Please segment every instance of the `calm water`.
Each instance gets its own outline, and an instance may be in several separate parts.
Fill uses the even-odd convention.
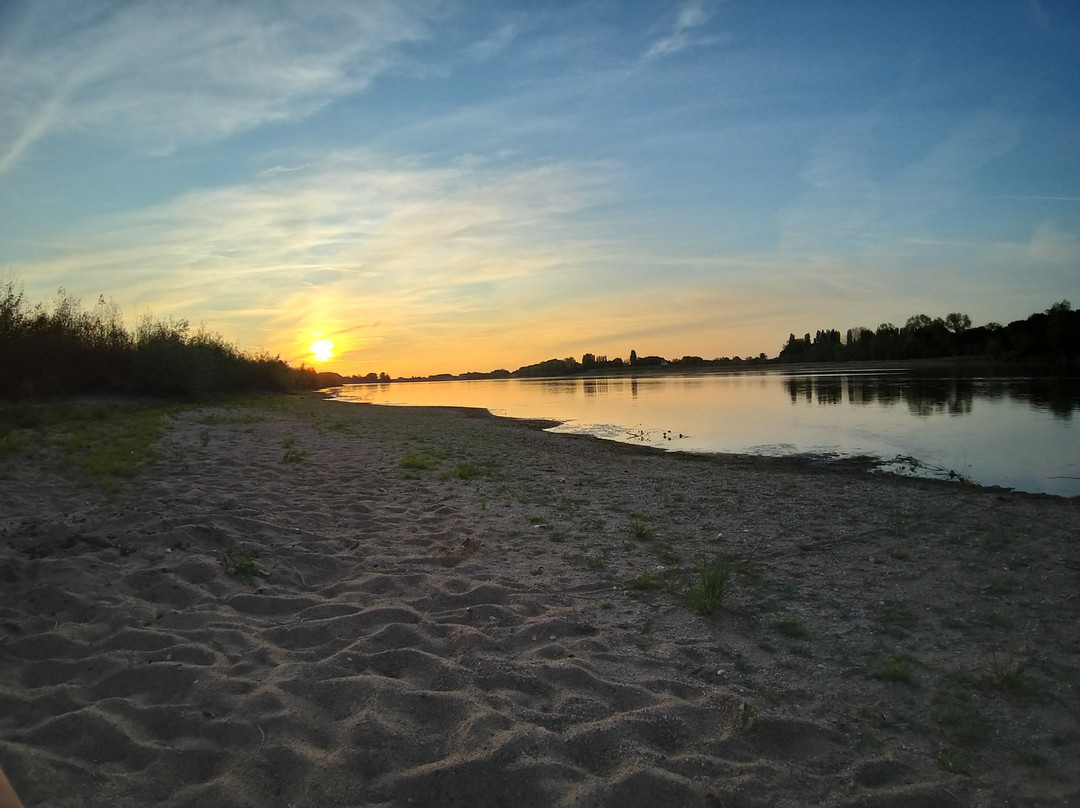
[[[902,457],[911,459],[885,467],[895,471],[947,477],[955,474],[979,483],[1068,496],[1080,495],[1080,432],[1073,415],[1080,413],[1080,388],[1076,379],[994,378],[931,378],[903,372],[830,372],[791,374],[775,370],[754,373],[528,380],[491,380],[352,385],[338,388],[338,398],[384,404],[483,407],[498,415],[563,421],[554,431],[592,434],[603,438],[693,452],[730,452],[769,455],[819,454],[840,457],[867,455],[887,461]]]

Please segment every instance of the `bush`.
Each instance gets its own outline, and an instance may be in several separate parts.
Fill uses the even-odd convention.
[[[125,329],[118,306],[102,297],[93,311],[84,311],[79,301],[61,289],[52,308],[28,305],[22,290],[10,281],[0,287],[0,356],[4,357],[4,367],[0,369],[0,398],[89,393],[112,393],[197,398],[217,393],[253,391],[284,391],[318,388],[316,373],[306,368],[294,369],[276,357],[247,355],[219,335],[200,329],[192,333],[186,320],[155,321],[145,317],[133,333]]]
[[[697,576],[691,584],[688,594],[691,607],[702,615],[708,616],[714,613],[725,598],[732,573],[732,566],[727,558],[721,557],[709,562],[704,562],[699,566]]]

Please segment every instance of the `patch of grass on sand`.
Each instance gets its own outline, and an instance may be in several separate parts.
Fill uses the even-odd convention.
[[[220,563],[227,574],[234,579],[246,584],[251,584],[256,576],[261,577],[266,577],[266,573],[257,564],[258,554],[252,546],[247,544],[239,544],[229,550],[223,552],[220,557]]]
[[[640,592],[658,590],[664,590],[669,588],[668,582],[662,577],[652,573],[642,573],[628,578],[624,580],[623,585],[624,589],[631,591]]]
[[[813,636],[813,632],[803,621],[796,617],[784,617],[773,621],[770,625],[773,631],[785,637],[795,640],[810,640]]]
[[[745,731],[750,730],[758,720],[758,711],[753,705],[743,700],[739,706],[734,717],[733,723],[735,729]]]
[[[643,517],[639,515],[633,515],[630,520],[630,532],[633,537],[637,539],[644,539],[649,538],[651,532]]]
[[[198,422],[203,425],[211,426],[220,425],[250,425],[264,422],[268,419],[264,414],[248,411],[244,412],[239,411],[235,412],[216,412],[208,414],[200,418]]]
[[[883,681],[902,683],[912,687],[918,687],[918,682],[911,669],[912,659],[909,655],[901,653],[894,653],[881,658],[871,669],[868,675],[872,678]]]
[[[428,470],[434,468],[437,464],[437,460],[429,455],[421,453],[422,454],[412,454],[403,458],[400,463],[401,467],[407,470],[413,471]]]
[[[657,559],[663,564],[672,567],[679,565],[680,559],[671,547],[661,547],[656,552]]]
[[[119,489],[118,478],[132,478],[155,457],[154,446],[164,433],[177,407],[157,404],[85,402],[77,403],[15,405],[0,409],[0,454],[51,449],[57,451],[62,462],[76,466],[85,475],[107,491]]]
[[[698,568],[696,577],[692,581],[687,594],[691,608],[705,616],[712,615],[721,604],[726,596],[733,571],[733,565],[728,557],[720,556],[710,561],[702,562]]]
[[[945,772],[961,776],[971,776],[970,765],[967,759],[967,756],[953,752],[946,752],[939,757],[937,762],[939,769]]]
[[[1024,691],[1026,682],[1024,674],[1027,668],[1026,662],[1022,660],[1017,660],[1013,654],[1003,655],[993,651],[987,665],[990,685],[1001,692],[1012,695],[1018,695]]]
[[[455,478],[468,481],[486,475],[487,471],[480,465],[472,462],[467,461],[459,463],[451,470],[442,475],[442,479],[448,479]]]
[[[605,564],[604,558],[599,555],[588,555],[581,553],[570,553],[565,556],[566,562],[574,567],[583,569],[598,570],[604,568]]]
[[[290,463],[299,463],[308,459],[308,453],[298,446],[296,436],[288,436],[283,438],[280,445],[285,449],[281,462]]]

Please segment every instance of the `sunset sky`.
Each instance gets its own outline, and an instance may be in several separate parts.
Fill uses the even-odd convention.
[[[388,372],[393,376],[506,368],[583,353],[723,356],[776,354],[790,333],[903,321],[912,314],[966,312],[976,324],[1020,318],[1065,298],[1080,306],[1080,5],[1074,0],[986,0],[982,2],[797,0],[512,2],[411,0],[121,2],[8,0],[0,4],[0,280],[15,279],[33,300],[50,301],[61,286],[92,306],[101,294],[121,305],[130,328],[142,316],[187,318],[247,349],[346,373]]]

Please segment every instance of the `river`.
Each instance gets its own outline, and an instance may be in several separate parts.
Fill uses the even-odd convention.
[[[334,389],[339,399],[380,404],[415,406],[430,405],[480,407],[506,417],[551,419],[562,423],[552,431],[590,434],[601,438],[692,452],[727,452],[766,455],[813,455],[840,458],[866,456],[880,460],[884,471],[964,480],[1028,492],[1080,496],[1080,431],[1073,416],[1080,411],[1080,384],[1076,377],[992,376],[945,376],[891,369],[825,370],[811,372],[774,370],[730,373],[414,382],[350,385]]]

